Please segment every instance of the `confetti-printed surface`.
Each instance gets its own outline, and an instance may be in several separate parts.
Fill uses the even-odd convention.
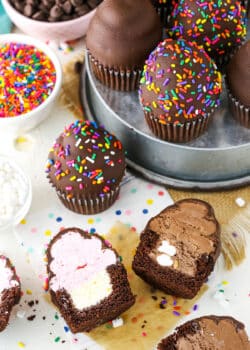
[[[132,233],[140,232],[149,218],[172,202],[166,189],[147,182],[140,179],[127,176],[121,189],[120,197],[110,209],[97,215],[89,216],[82,216],[71,212],[64,208],[58,199],[55,192],[49,185],[44,172],[48,151],[56,136],[74,119],[60,105],[56,105],[51,117],[28,135],[20,135],[15,144],[15,149],[11,142],[7,144],[5,140],[0,140],[0,151],[15,159],[31,177],[33,189],[33,198],[30,212],[16,229],[15,233],[9,232],[0,235],[0,252],[8,255],[16,267],[17,273],[21,278],[23,295],[20,304],[13,309],[9,326],[4,332],[0,333],[0,350],[42,350],[46,349],[53,350],[61,349],[72,350],[94,350],[103,348],[88,336],[81,334],[72,335],[64,321],[50,301],[47,288],[44,253],[49,241],[61,228],[69,226],[78,226],[92,233],[106,234],[114,231],[118,221]],[[164,326],[164,313],[169,311],[176,319],[176,324],[207,314],[215,313],[219,315],[229,314],[245,323],[248,332],[250,335],[250,318],[249,314],[250,300],[249,268],[250,260],[250,237],[247,236],[247,258],[243,264],[231,271],[226,273],[221,256],[207,283],[207,288],[201,297],[193,303],[191,308],[185,308],[171,297],[167,297],[156,291],[150,292],[150,301],[139,297],[138,301],[142,309],[146,302],[155,307],[161,314],[159,321]],[[130,346],[130,350],[151,350],[146,346],[152,324],[142,311],[133,315],[130,321],[135,327],[141,346]],[[103,326],[108,333],[103,333],[111,340],[117,330],[119,334],[122,328],[126,329],[126,319],[123,315],[121,320]],[[101,342],[99,329],[98,341]],[[115,347],[103,347],[109,350]],[[114,325],[122,325],[114,329]],[[237,231],[234,236],[237,241]],[[124,260],[128,260],[124,254]],[[94,337],[98,339],[95,332]]]

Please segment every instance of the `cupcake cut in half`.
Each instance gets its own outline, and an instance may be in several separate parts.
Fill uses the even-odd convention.
[[[206,51],[216,62],[219,68],[223,70],[226,63],[228,63],[230,56],[236,48],[240,46],[246,37],[246,11],[240,1],[232,0],[209,0],[179,0],[178,4],[175,8],[172,14],[173,25],[169,33],[174,38],[182,38],[187,40],[196,42],[198,45],[202,45]]]
[[[160,20],[150,0],[139,0],[141,1],[127,0],[120,1],[114,0],[104,0],[101,5],[97,8],[95,15],[92,19],[87,32],[86,44],[93,73],[97,79],[107,86],[116,90],[126,91],[137,90],[141,72],[145,60],[151,51],[155,48],[162,37],[162,29]]]
[[[91,235],[77,228],[68,228],[57,234],[50,243],[47,252],[48,264],[47,268],[49,276],[49,289],[53,303],[57,306],[60,312],[73,333],[80,332],[87,332],[98,326],[114,319],[134,304],[136,298],[132,295],[127,276],[126,271],[116,251],[111,248],[110,243],[104,240],[97,234]]]
[[[245,330],[244,324],[231,317],[225,316],[217,316],[211,315],[209,316],[204,316],[187,322],[177,328],[175,333],[163,339],[158,345],[157,350],[188,350],[195,349],[199,350],[203,349],[224,350],[250,350],[250,342],[247,334]]]
[[[140,100],[149,127],[156,136],[164,140],[172,142],[187,142],[201,135],[206,129],[213,113],[220,103],[219,99],[221,90],[221,75],[217,70],[215,63],[206,53],[202,47],[198,47],[195,43],[189,43],[183,40],[166,39],[158,45],[156,49],[151,53],[145,64],[140,84],[139,92]]]
[[[14,305],[18,304],[21,296],[21,287],[19,279],[16,274],[15,269],[8,258],[0,254],[0,332],[4,330],[7,326],[9,321],[11,311]]]
[[[243,126],[250,129],[250,40],[243,45],[242,45],[232,58],[227,68],[226,74],[226,78],[228,90],[229,103],[230,109],[235,119]]]
[[[140,237],[140,241],[132,265],[133,269],[137,275],[154,287],[164,291],[165,293],[184,298],[191,299],[195,296],[213,269],[218,256],[220,252],[220,228],[213,211],[212,207],[206,202],[196,199],[184,199],[168,207],[156,216],[150,219]]]
[[[78,213],[85,214],[93,214],[98,213],[107,209],[113,204],[119,194],[120,183],[125,171],[125,154],[121,143],[114,135],[110,134],[102,127],[93,122],[87,121],[76,121],[65,128],[56,140],[52,148],[49,153],[46,169],[47,175],[51,184],[56,190],[58,197],[67,208]]]

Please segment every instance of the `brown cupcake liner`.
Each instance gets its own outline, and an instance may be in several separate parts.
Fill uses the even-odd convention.
[[[96,214],[106,210],[114,203],[118,196],[120,188],[118,185],[114,190],[104,194],[102,197],[97,195],[90,195],[82,197],[78,196],[77,198],[67,198],[67,194],[64,193],[58,190],[56,191],[59,198],[66,208],[70,209],[70,210],[80,214],[89,215]]]
[[[170,142],[183,143],[188,142],[198,137],[203,134],[206,130],[208,125],[211,118],[212,113],[208,114],[206,117],[202,117],[192,121],[189,121],[183,124],[174,124],[170,123],[166,124],[159,123],[159,119],[152,114],[148,112],[144,111],[145,117],[148,125],[151,130],[154,134],[154,135],[163,140]]]
[[[96,78],[100,81],[105,85],[114,90],[125,91],[127,92],[137,90],[139,85],[142,69],[127,70],[123,70],[115,69],[111,67],[106,67],[97,60],[88,52],[89,61],[91,66],[92,71]]]
[[[238,100],[233,96],[229,90],[228,91],[228,98],[229,108],[235,120],[241,125],[247,128],[250,128],[250,107],[246,107]]]

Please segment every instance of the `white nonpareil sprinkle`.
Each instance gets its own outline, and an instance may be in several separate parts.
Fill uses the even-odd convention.
[[[240,197],[238,197],[238,199],[237,197],[235,201],[236,203],[239,207],[244,207],[246,203],[244,199]]]
[[[21,319],[23,319],[25,317],[26,313],[26,311],[24,310],[18,310],[16,314],[17,317]]]
[[[26,200],[27,196],[28,189],[28,185],[26,180],[20,172],[7,161],[5,160],[0,160],[0,213],[0,226],[1,226],[11,221],[11,219],[14,219],[16,215],[23,206]]]
[[[113,320],[112,319],[112,324],[113,328],[117,328],[118,327],[123,326],[123,319],[121,318],[117,318]]]

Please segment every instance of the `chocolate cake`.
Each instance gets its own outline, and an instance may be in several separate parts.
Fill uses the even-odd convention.
[[[77,120],[66,127],[63,132],[59,135],[49,153],[46,169],[48,178],[51,184],[56,190],[58,196],[62,203],[69,209],[75,212],[83,214],[96,214],[109,208],[114,202],[118,195],[120,187],[120,183],[125,171],[125,153],[122,144],[116,137],[94,122]]]
[[[158,345],[157,350],[235,350],[250,350],[250,343],[243,324],[232,317],[224,316],[216,316],[204,316],[187,322],[176,329],[175,333],[162,340]]]
[[[139,244],[132,265],[133,269],[137,275],[154,287],[174,296],[190,299],[195,296],[213,269],[217,258],[220,252],[220,228],[213,211],[212,207],[206,202],[196,199],[184,199],[168,207],[156,216],[150,219],[141,235]]]
[[[111,248],[110,243],[104,240],[97,234],[91,235],[77,228],[68,228],[56,235],[50,243],[47,252],[48,262],[49,286],[52,302],[56,305],[73,333],[80,332],[87,332],[98,326],[116,318],[134,304],[136,298],[132,295],[127,276],[126,271],[116,251]]]
[[[86,46],[88,50],[92,69],[95,76],[99,80],[104,84],[115,90],[128,91],[137,89],[142,68],[145,60],[151,51],[156,47],[162,36],[162,29],[160,21],[150,0],[142,0],[138,1],[132,0],[125,0],[121,1],[113,0],[104,0],[99,6],[89,25],[86,38]]]
[[[3,331],[7,327],[11,311],[14,305],[18,303],[20,299],[21,295],[21,289],[20,282],[17,276],[14,268],[11,264],[10,260],[6,257],[0,254],[0,332]]]

